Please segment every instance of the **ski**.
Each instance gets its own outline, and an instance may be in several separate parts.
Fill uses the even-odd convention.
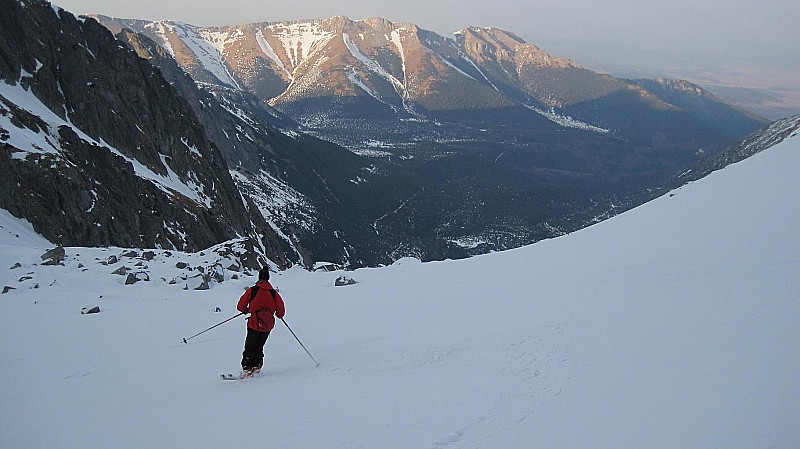
[[[220,374],[221,380],[244,380],[262,376],[262,372],[257,372],[257,373],[245,376],[244,373],[235,374],[233,373],[224,373]]]

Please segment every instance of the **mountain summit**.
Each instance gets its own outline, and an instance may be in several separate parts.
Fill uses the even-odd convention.
[[[163,45],[195,80],[248,91],[313,128],[344,118],[357,119],[408,118],[478,122],[510,121],[540,128],[571,126],[594,131],[663,132],[681,125],[687,132],[741,138],[765,122],[728,105],[724,105],[740,122],[737,126],[715,123],[638,83],[592,72],[567,59],[553,57],[512,33],[494,28],[468,27],[448,38],[407,23],[397,23],[381,18],[354,20],[340,16],[322,20],[256,23],[229,27],[199,27],[170,21],[151,22],[95,16],[102,23],[115,31],[128,28],[141,32]],[[668,86],[675,96],[695,98],[696,102],[723,104],[720,100],[681,86]]]

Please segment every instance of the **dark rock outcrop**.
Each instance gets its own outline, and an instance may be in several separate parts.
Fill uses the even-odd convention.
[[[95,314],[100,312],[101,308],[98,306],[86,306],[82,308],[81,313],[82,314]]]
[[[61,245],[80,246],[158,247],[194,251],[237,237],[252,236],[262,254],[282,265],[288,263],[276,240],[256,208],[245,205],[217,147],[208,139],[193,110],[156,68],[136,55],[93,19],[76,19],[73,15],[42,0],[25,1],[0,0],[0,82],[5,83],[4,91],[20,95],[32,95],[48,110],[42,119],[42,108],[31,108],[29,104],[20,105],[0,93],[0,114],[10,117],[10,126],[0,126],[0,207],[31,222],[38,233]],[[25,137],[37,141],[24,144]],[[48,147],[35,143],[47,141]]]
[[[344,276],[339,276],[335,281],[334,285],[337,286],[346,286],[353,285],[358,284],[356,283],[358,282],[351,278]]]

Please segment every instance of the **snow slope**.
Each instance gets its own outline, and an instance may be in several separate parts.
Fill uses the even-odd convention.
[[[254,279],[228,280],[207,291],[185,290],[156,279],[127,286],[98,261],[117,249],[68,248],[65,266],[46,267],[33,264],[49,245],[8,214],[0,214],[0,282],[18,288],[0,296],[0,433],[3,447],[217,448],[222,447],[327,448],[795,448],[800,446],[800,236],[799,138],[794,138],[624,214],[575,233],[528,247],[463,260],[423,264],[406,258],[392,266],[345,273],[309,273],[295,268],[272,277],[287,302],[287,321],[322,366],[316,367],[281,323],[267,343],[266,376],[241,382],[218,381],[218,373],[237,369],[244,335],[244,320],[236,319],[183,344],[180,340],[232,316],[236,299]],[[202,254],[161,254],[149,266],[167,279],[177,260],[198,264]],[[360,282],[352,287],[333,287],[334,279],[344,274]],[[81,308],[94,303],[104,308],[100,314],[80,315]]]

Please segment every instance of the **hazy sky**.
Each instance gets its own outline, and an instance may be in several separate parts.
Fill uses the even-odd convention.
[[[541,0],[518,1],[506,0],[412,0],[396,1],[374,0],[294,0],[272,1],[222,0],[57,0],[53,3],[77,14],[99,13],[116,17],[182,21],[201,26],[330,17],[341,14],[356,19],[377,16],[396,22],[410,22],[441,34],[448,34],[467,26],[493,26],[511,31],[556,56],[571,57],[579,63],[592,60],[643,68],[723,66],[727,69],[742,67],[800,71],[800,40],[797,28],[800,17],[800,0],[607,0],[603,1]]]

